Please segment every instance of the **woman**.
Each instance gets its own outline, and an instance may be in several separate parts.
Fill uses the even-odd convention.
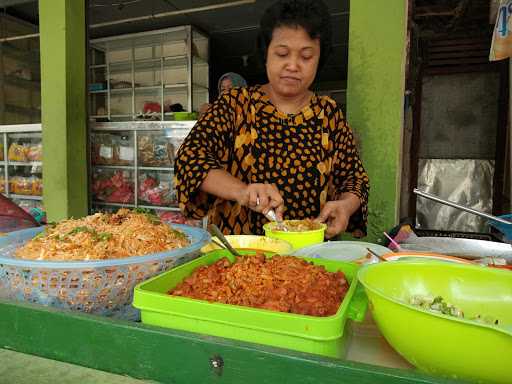
[[[331,238],[346,230],[362,236],[366,231],[367,205],[369,187],[368,178],[358,156],[351,129],[347,125],[340,109],[331,98],[317,96],[309,90],[318,70],[325,64],[331,46],[331,30],[328,9],[321,0],[282,0],[267,9],[260,23],[262,49],[266,62],[268,84],[246,88],[234,88],[220,97],[197,123],[180,149],[176,165],[176,179],[179,204],[186,216],[200,218],[208,214],[210,221],[220,226],[224,233],[240,234],[263,233],[262,225],[267,221],[264,215],[269,209],[274,209],[279,218],[292,219],[314,218],[328,224],[326,237]]]
[[[228,91],[234,87],[246,87],[247,83],[245,79],[240,75],[236,73],[232,72],[228,72],[219,77],[217,89],[220,96],[223,92]],[[200,106],[199,113],[199,118],[202,117],[211,105],[212,104],[206,103]]]
[[[236,73],[232,72],[227,72],[220,77],[218,81],[218,88],[219,96],[223,92],[231,89],[234,87],[246,87],[247,83],[245,79],[240,75]]]

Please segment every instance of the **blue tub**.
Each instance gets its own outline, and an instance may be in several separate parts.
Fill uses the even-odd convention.
[[[511,221],[510,225],[505,224],[495,221],[491,220],[490,219],[489,224],[504,234],[506,240],[508,241],[512,241],[512,214],[508,214],[506,215],[498,216],[498,217]]]

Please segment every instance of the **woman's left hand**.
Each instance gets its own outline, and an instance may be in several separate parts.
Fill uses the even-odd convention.
[[[350,217],[360,206],[360,201],[358,197],[351,193],[344,193],[340,199],[341,200],[329,201],[325,204],[316,221],[328,224],[325,234],[325,238],[329,239],[343,232],[347,229]]]

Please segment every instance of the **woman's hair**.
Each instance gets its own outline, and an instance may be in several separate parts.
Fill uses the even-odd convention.
[[[266,61],[268,47],[270,44],[274,30],[279,27],[302,27],[308,34],[313,39],[319,38],[321,50],[318,69],[321,69],[330,54],[332,41],[332,30],[329,11],[323,0],[279,0],[267,9],[264,13],[260,21],[260,30],[258,40],[258,47]]]

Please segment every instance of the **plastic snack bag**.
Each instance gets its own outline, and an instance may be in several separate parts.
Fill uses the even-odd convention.
[[[512,13],[512,0],[501,0],[500,5],[498,9],[496,22],[495,24],[490,55],[490,60],[493,61],[505,59],[512,56],[512,20],[510,17]]]

